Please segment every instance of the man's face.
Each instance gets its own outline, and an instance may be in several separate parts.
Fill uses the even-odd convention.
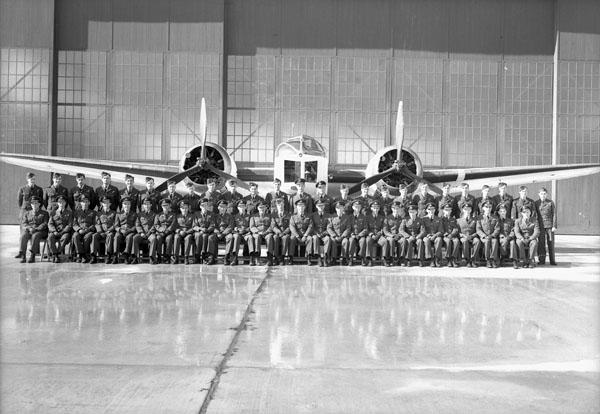
[[[380,208],[380,206],[378,205],[373,205],[372,207],[371,205],[371,210],[374,216],[378,215]]]
[[[89,205],[89,203],[86,199],[86,201],[80,201],[80,205],[81,209],[85,211],[85,209],[86,211]]]
[[[27,178],[27,183],[30,187],[31,186],[35,185],[35,177],[31,177],[33,178]]]
[[[133,178],[127,178],[125,181],[126,186],[129,188],[131,188],[133,186],[134,180]]]
[[[464,208],[463,211],[463,215],[469,215],[470,217],[471,212],[471,208]]]
[[[529,210],[526,209],[522,211],[522,215],[525,220],[528,220],[529,219],[531,214]]]
[[[447,218],[449,218],[452,211],[451,209],[443,209],[443,216]]]
[[[483,211],[486,216],[490,214],[491,209],[490,207],[486,205],[487,206],[483,206]]]
[[[53,184],[55,187],[60,185],[62,182],[62,176],[53,176]]]
[[[504,219],[505,217],[506,219],[506,209],[504,208],[502,208],[498,210],[499,216]]]
[[[108,186],[110,183],[110,177],[108,176],[102,176],[102,178],[101,179],[104,186]]]
[[[519,191],[520,197],[521,199],[525,199],[527,196],[527,189],[524,189]]]
[[[104,211],[108,211],[110,208],[110,202],[108,201],[106,201],[102,203],[102,207]]]
[[[298,190],[298,191],[302,193],[303,192],[304,192],[305,187],[305,183],[303,182],[301,182],[297,184]]]
[[[240,215],[245,215],[246,211],[246,206],[244,205],[238,205],[238,211]]]
[[[189,206],[185,204],[180,207],[180,208],[183,215],[187,215],[187,214],[189,210]]]
[[[216,191],[215,190],[216,184],[213,182],[211,182],[207,184],[208,190],[210,192]]]
[[[38,202],[33,202],[32,204],[31,202],[32,209],[35,213],[36,212],[40,209],[40,203]]]
[[[170,205],[168,204],[163,204],[161,205],[163,213],[168,214],[170,211]]]
[[[343,207],[342,206],[338,206],[337,208],[336,206],[336,213],[338,217],[341,217],[343,215],[344,211]]]
[[[316,192],[317,196],[322,196],[324,193],[324,187],[319,186],[319,187],[316,188]]]
[[[320,213],[323,213],[324,211],[324,206],[323,204],[319,204],[315,207],[317,207],[317,211]]]
[[[417,212],[418,211],[410,209],[412,210],[409,210],[409,215],[411,219],[415,219],[417,214]]]
[[[152,191],[154,188],[154,180],[151,180],[146,182],[146,187],[148,191]]]
[[[266,210],[266,206],[261,206],[263,205],[259,206],[258,211],[261,216],[265,214]]]
[[[168,186],[168,190],[171,194],[175,193],[176,185],[174,184],[169,184]]]
[[[547,197],[547,193],[544,191],[540,191],[539,193],[539,197],[543,202]]]
[[[358,215],[360,212],[362,208],[361,204],[358,203],[354,203],[352,206],[352,207],[354,214]]]
[[[449,193],[449,187],[445,186],[441,188],[443,189],[442,190],[443,196],[447,196]]]
[[[341,197],[345,199],[347,197],[348,193],[348,189],[347,188],[344,188],[340,189],[340,191]]]
[[[131,204],[129,203],[123,203],[122,206],[123,212],[127,213],[129,212],[131,208]]]
[[[85,178],[83,177],[77,177],[76,180],[78,186],[81,187],[83,186],[85,182]]]
[[[505,186],[500,186],[499,188],[498,186],[498,191],[501,196],[504,195],[506,188]]]
[[[433,217],[435,212],[435,208],[428,208],[427,210],[427,214],[430,218]]]
[[[274,189],[276,192],[279,191],[279,190],[281,186],[281,182],[277,181],[274,181],[273,185]]]
[[[250,189],[250,194],[253,196],[257,195],[257,186],[251,186]]]
[[[402,188],[401,190],[400,188],[400,195],[402,198],[406,198],[407,193],[407,189],[406,188]]]
[[[428,192],[428,185],[425,184],[421,186],[421,194],[424,195]]]
[[[149,203],[143,203],[142,206],[142,211],[146,213],[148,213],[150,210],[151,204]]]
[[[188,193],[189,195],[193,195],[194,193],[194,188],[192,187],[187,187]]]
[[[387,199],[389,196],[389,190],[386,188],[381,190],[381,194],[382,198]]]
[[[361,195],[362,197],[366,197],[368,194],[368,187],[362,187],[361,190]]]
[[[219,214],[223,215],[224,214],[225,214],[227,209],[227,205],[223,204],[222,204],[218,206]]]
[[[486,188],[482,189],[482,196],[483,198],[487,198],[488,197],[489,189],[490,188]]]
[[[305,210],[305,205],[303,204],[298,204],[297,207],[298,214],[303,215]]]
[[[235,183],[230,183],[228,187],[228,189],[231,193],[235,193],[237,190],[237,184]]]
[[[463,196],[466,196],[467,195],[469,191],[469,187],[467,186],[463,186],[462,188],[461,186],[461,191]]]
[[[399,214],[399,207],[397,206],[392,206],[392,212],[393,216],[397,217]]]
[[[67,202],[63,199],[60,199],[58,202],[58,208],[62,211],[66,209]]]

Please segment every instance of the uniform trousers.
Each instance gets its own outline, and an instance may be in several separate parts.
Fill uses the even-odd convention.
[[[499,253],[502,258],[509,258],[515,260],[518,258],[517,247],[514,237],[508,237],[504,235],[499,235]]]
[[[90,252],[90,248],[93,238],[94,232],[88,231],[83,234],[76,232],[73,236],[73,240],[77,254],[81,255],[86,254]]]
[[[305,247],[305,256],[311,255],[312,249],[312,237],[307,235],[305,241],[302,240],[302,238],[292,235],[289,242],[289,248],[290,256],[296,256],[296,247],[304,245]]]
[[[355,236],[351,236],[347,238],[348,242],[347,250],[350,257],[353,257],[358,254],[361,257],[365,257],[366,253],[366,249],[367,245],[365,236],[361,237]]]
[[[480,242],[483,246],[483,251],[485,260],[493,260],[497,261],[499,259],[498,254],[499,247],[498,238],[494,237],[487,237]]]
[[[98,255],[100,247],[101,242],[103,242],[105,249],[105,254],[110,256],[113,252],[114,246],[115,232],[95,232],[92,237],[92,254]]]
[[[312,249],[311,254],[316,255],[320,255],[319,251],[321,246],[323,246],[323,257],[330,257],[331,247],[330,236],[328,235],[318,236],[320,235],[312,235]]]
[[[71,239],[71,233],[59,233],[58,235],[54,235],[54,233],[50,233],[48,237],[48,242],[49,248],[51,253],[55,255],[65,251],[65,247],[70,243]]]
[[[462,236],[460,240],[462,245],[462,250],[464,259],[468,261],[475,260],[478,254],[480,245],[480,239],[477,237],[470,238],[469,236]]]
[[[196,255],[198,257],[207,253],[215,254],[214,253],[216,245],[216,239],[214,233],[200,232],[194,232],[194,239],[195,243]]]
[[[520,239],[516,241],[519,252],[519,258],[522,260],[526,260],[526,258],[533,260],[537,254],[538,239]],[[527,257],[527,248],[529,250],[529,254]]]
[[[289,251],[289,247],[290,235],[281,233],[279,234],[273,234],[273,241],[274,255],[278,257],[288,256],[290,255]]]
[[[184,235],[176,234],[174,237],[174,248],[173,255],[177,256],[181,256],[181,250],[182,244],[184,251],[184,257],[188,257],[192,254],[192,249],[194,246],[194,233],[189,233]]]
[[[273,255],[274,249],[274,242],[273,233],[269,233],[261,235],[262,234],[255,233],[253,236],[253,252],[259,256],[261,255],[261,248],[263,243],[265,244],[267,251],[268,255]]]
[[[131,254],[133,247],[133,240],[135,233],[124,234],[118,231],[115,236],[114,249],[114,253],[117,254],[121,251],[126,254]],[[124,251],[123,248],[123,244],[125,244]]]
[[[148,238],[150,246],[149,256],[155,258],[157,254],[160,255],[171,256],[173,249],[173,234],[157,233],[152,233]]]
[[[47,238],[48,235],[47,231],[37,231],[32,233],[28,231],[23,231],[20,237],[20,251],[26,253],[28,241],[31,240],[31,253],[35,255],[39,254],[40,248],[39,246],[41,241]]]
[[[540,262],[545,262],[546,254],[548,254],[550,263],[552,264],[556,263],[555,259],[554,240],[554,232],[552,232],[552,228],[543,228],[540,232],[538,247],[538,254]]]

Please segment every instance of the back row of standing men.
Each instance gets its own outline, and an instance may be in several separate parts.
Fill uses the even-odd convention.
[[[380,207],[378,214],[384,217],[392,214],[392,206],[397,205],[400,218],[408,218],[410,206],[414,205],[418,217],[426,217],[428,205],[435,207],[435,215],[443,217],[445,208],[450,210],[450,217],[459,218],[466,205],[470,206],[472,216],[476,217],[484,212],[483,206],[489,204],[493,215],[502,207],[506,216],[514,220],[520,218],[522,209],[526,206],[531,212],[531,218],[539,223],[540,234],[538,246],[539,263],[545,263],[547,245],[551,264],[555,264],[553,244],[556,227],[556,208],[554,202],[548,198],[546,190],[542,189],[539,194],[539,199],[535,201],[527,196],[527,187],[520,186],[519,197],[514,199],[506,193],[506,184],[500,182],[497,196],[489,196],[489,186],[484,185],[481,190],[481,196],[476,198],[469,193],[469,186],[466,182],[461,185],[461,196],[455,197],[449,194],[450,184],[442,185],[443,195],[436,197],[428,193],[428,186],[424,183],[414,195],[409,195],[407,186],[401,183],[398,189],[400,196],[392,197],[387,186],[383,184],[375,196],[368,195],[369,188],[366,184],[362,186],[360,195],[350,199],[346,185],[340,185],[340,195],[335,198],[328,196],[326,182],[317,183],[315,196],[311,196],[305,192],[305,181],[301,179],[296,180],[297,190],[296,194],[287,194],[280,189],[282,182],[278,179],[273,180],[273,190],[263,197],[258,194],[258,186],[250,182],[250,195],[244,196],[238,193],[234,179],[226,182],[226,191],[217,192],[215,179],[207,179],[207,192],[197,195],[191,182],[186,184],[188,190],[186,194],[176,192],[176,182],[169,182],[167,191],[160,193],[154,189],[154,179],[146,178],[146,190],[140,191],[133,186],[134,177],[125,175],[125,188],[120,190],[111,184],[110,173],[102,173],[102,185],[94,189],[85,183],[85,176],[81,172],[76,175],[77,185],[70,190],[62,186],[61,174],[53,174],[53,184],[44,189],[35,184],[35,175],[30,172],[27,176],[27,185],[19,189],[18,200],[21,218],[30,208],[30,199],[34,196],[42,200],[42,206],[50,211],[56,206],[58,197],[63,195],[71,210],[77,210],[82,199],[88,199],[90,210],[101,210],[102,199],[110,200],[110,210],[122,211],[124,198],[129,200],[131,212],[141,211],[143,202],[149,202],[151,211],[161,213],[161,202],[169,201],[172,212],[179,213],[181,202],[186,201],[192,214],[199,211],[202,200],[208,200],[214,213],[218,212],[219,200],[227,201],[227,213],[237,215],[237,203],[243,200],[248,215],[257,215],[259,204],[266,204],[267,213],[277,211],[276,202],[282,203],[285,214],[295,213],[298,201],[302,201],[305,206],[305,213],[309,215],[315,212],[317,201],[327,215],[335,214],[337,205],[342,204],[345,215],[353,214],[352,202],[357,201],[361,204],[363,214],[369,213],[372,202],[377,201]]]

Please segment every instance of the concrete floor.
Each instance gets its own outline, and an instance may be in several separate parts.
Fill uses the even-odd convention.
[[[1,413],[86,413],[307,412],[518,413],[596,413],[600,411],[599,293],[600,289],[600,237],[557,237],[557,267],[544,266],[533,269],[364,268],[252,267],[145,265],[19,264],[16,258],[18,227],[0,225],[1,309]]]

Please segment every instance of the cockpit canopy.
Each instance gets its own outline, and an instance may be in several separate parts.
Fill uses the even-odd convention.
[[[315,138],[305,135],[293,137],[278,145],[275,151],[274,168],[274,177],[281,179],[283,184],[293,184],[297,178],[304,178],[307,183],[315,183],[322,180],[327,182],[328,172],[328,163],[327,152],[323,147]]]

